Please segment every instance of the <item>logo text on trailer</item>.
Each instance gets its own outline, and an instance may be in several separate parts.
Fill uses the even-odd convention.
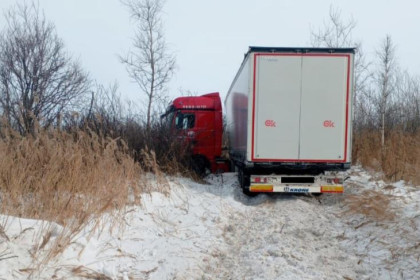
[[[327,128],[334,128],[335,126],[334,122],[330,120],[326,120],[323,122],[323,126]]]
[[[299,187],[294,187],[296,188],[286,186],[285,188],[284,186],[284,192],[301,193],[305,193],[309,192],[309,188]]]
[[[276,127],[276,124],[274,120],[266,120],[265,122],[265,126],[270,127]]]

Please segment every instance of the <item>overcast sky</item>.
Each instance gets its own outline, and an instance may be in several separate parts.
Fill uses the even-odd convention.
[[[420,0],[353,0],[349,1],[313,0],[215,0],[208,1],[196,0],[167,0],[164,10],[164,30],[169,49],[176,54],[178,68],[175,76],[169,85],[169,92],[172,97],[180,95],[180,89],[186,90],[196,93],[205,93],[219,91],[224,97],[238,69],[249,46],[275,46],[282,47],[309,46],[310,38],[310,30],[320,27],[327,18],[330,5],[341,9],[343,19],[352,17],[358,22],[353,37],[361,41],[366,54],[372,59],[386,33],[391,36],[397,48],[398,61],[401,67],[409,70],[412,74],[420,75],[420,62],[419,58],[420,42]],[[133,29],[126,8],[117,0],[39,0],[40,7],[45,11],[46,17],[56,25],[57,33],[65,42],[66,50],[81,62],[92,78],[105,85],[117,81],[123,96],[138,101],[138,89],[129,79],[123,66],[118,59],[118,54],[123,54],[130,48]],[[0,0],[0,9],[4,11],[21,0]],[[5,22],[3,16],[0,20],[0,27],[4,27]]]

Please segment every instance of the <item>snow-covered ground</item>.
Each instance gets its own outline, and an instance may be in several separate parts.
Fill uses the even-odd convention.
[[[355,167],[350,172],[351,178],[345,194],[314,197],[305,195],[263,194],[253,198],[244,196],[238,186],[235,174],[212,175],[207,178],[207,184],[199,184],[183,178],[172,178],[170,196],[154,193],[143,197],[143,206],[126,209],[122,223],[124,227],[111,227],[105,215],[102,223],[88,226],[76,236],[62,254],[55,258],[45,258],[52,244],[60,238],[61,226],[45,222],[0,216],[0,279],[183,279],[418,279],[420,275],[420,188],[410,187],[402,181],[389,185],[374,178],[361,168]],[[50,261],[36,266],[43,258]]]

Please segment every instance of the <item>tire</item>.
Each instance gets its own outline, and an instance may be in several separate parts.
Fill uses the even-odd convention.
[[[193,157],[191,161],[191,167],[194,172],[201,177],[202,177],[205,175],[207,166],[207,162],[206,159],[200,156],[196,156],[198,157]]]

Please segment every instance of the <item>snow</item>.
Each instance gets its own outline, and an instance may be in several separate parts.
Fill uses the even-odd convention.
[[[46,258],[55,241],[59,241],[60,234],[65,228],[53,223],[0,215],[0,279],[81,279],[86,278],[125,279],[416,279],[420,273],[420,189],[401,181],[391,184],[383,182],[359,167],[354,167],[349,173],[348,186],[344,195],[335,194],[319,196],[278,194],[270,195],[263,194],[253,198],[243,195],[237,183],[236,174],[210,175],[205,185],[183,178],[170,178],[170,194],[166,196],[157,192],[142,197],[142,206],[128,207],[123,215],[122,226],[111,225],[109,216],[104,215],[99,224],[90,224],[73,238],[62,254],[52,258]],[[362,211],[356,213],[350,206],[353,199],[376,195],[389,199],[389,215],[375,217]]]

